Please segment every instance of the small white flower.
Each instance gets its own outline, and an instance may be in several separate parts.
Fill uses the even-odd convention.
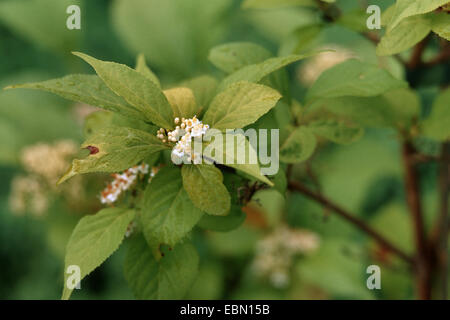
[[[114,179],[101,193],[100,201],[104,204],[111,204],[117,201],[117,200],[123,192],[131,188],[137,180],[139,175],[144,175],[148,174],[149,170],[149,164],[140,164],[142,165],[132,167],[126,170],[120,174],[113,174]]]
[[[180,123],[179,118],[175,118],[174,123],[178,124],[174,130],[167,132],[167,140],[164,134],[158,132],[157,137],[165,143],[168,139],[169,142],[174,142],[176,143],[172,150],[172,159],[176,162],[182,162],[185,160],[189,162],[196,156],[192,154],[191,147],[191,142],[192,138],[202,137],[207,131],[210,127],[208,125],[204,125],[195,115],[193,118],[189,119],[182,118]]]

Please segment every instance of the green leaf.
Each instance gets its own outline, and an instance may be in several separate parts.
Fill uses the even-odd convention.
[[[90,148],[91,154],[85,158],[73,160],[71,167],[58,183],[61,183],[78,174],[97,172],[119,172],[129,168],[135,165],[150,155],[163,150],[168,149],[155,135],[139,130],[123,127],[108,127],[97,132],[91,136],[82,144],[82,148]]]
[[[232,73],[246,66],[262,62],[273,55],[268,50],[261,46],[250,42],[234,42],[217,46],[211,49],[208,58],[217,68],[227,73]]]
[[[283,56],[291,54],[298,54],[310,48],[313,44],[318,38],[322,31],[324,26],[321,24],[312,24],[310,25],[303,26],[295,30],[290,34],[286,38],[283,42],[279,50],[279,55]]]
[[[245,0],[242,4],[242,9],[268,9],[288,7],[295,6],[317,6],[313,0]]]
[[[202,211],[194,206],[189,197],[183,185],[180,169],[172,167],[163,167],[155,176],[145,190],[143,203],[142,218],[144,235],[149,243],[156,242],[160,244],[165,244],[173,246],[187,235],[197,223],[203,215]]]
[[[222,91],[232,84],[237,82],[244,81],[255,83],[260,82],[263,78],[280,69],[288,65],[313,55],[317,53],[308,53],[300,55],[291,55],[282,57],[278,57],[270,58],[261,63],[246,66],[231,74],[222,81],[219,86],[218,91]]]
[[[144,119],[164,128],[169,129],[173,128],[172,110],[167,99],[159,88],[150,80],[145,76],[138,72],[124,65],[112,62],[105,62],[94,58],[82,53],[75,52],[74,54],[84,60],[92,66],[100,77],[110,89],[123,98],[137,109],[142,112]]]
[[[277,102],[281,97],[280,93],[269,87],[252,83],[244,82],[239,82],[229,87],[224,91],[217,95],[211,103],[203,118],[204,123],[208,124],[212,127],[218,129],[228,129],[241,128],[254,122],[264,114],[274,107]]]
[[[427,136],[440,141],[444,141],[450,138],[450,89],[447,89],[438,96],[433,104],[432,110],[430,116],[423,122],[422,127],[423,133]]]
[[[366,23],[367,19],[367,15],[366,11],[358,8],[358,9],[348,12],[340,16],[336,22],[338,24],[348,28],[357,32],[363,32],[367,31],[367,27]]]
[[[240,199],[240,188],[244,183],[245,179],[241,176],[235,173],[225,172],[223,174],[224,178],[224,182],[223,182],[227,189],[231,199],[231,205],[230,212],[225,216],[220,216],[204,215],[199,222],[198,226],[204,229],[215,231],[225,232],[230,231],[239,227],[244,221],[246,217],[245,213],[241,210]]]
[[[411,122],[412,118],[418,118],[420,114],[421,105],[420,98],[416,91],[408,88],[402,88],[393,90],[383,93],[382,97],[386,102],[387,107],[390,113],[391,123],[399,127],[408,127]]]
[[[324,119],[312,121],[311,123],[308,123],[308,127],[313,133],[336,143],[343,144],[349,144],[354,142],[360,139],[365,131],[361,127],[349,122],[342,119],[334,118],[324,118]]]
[[[381,26],[385,26],[388,25],[392,18],[395,12],[396,6],[395,4],[394,4],[390,6],[385,10],[384,10],[381,16]]]
[[[433,32],[437,34],[441,37],[449,41],[450,41],[450,20],[449,16],[447,11],[447,13],[441,13],[433,15],[432,19],[432,23],[431,27]]]
[[[215,135],[208,135],[210,129],[204,137],[204,141],[213,140],[210,142],[206,142],[203,152],[204,155],[208,155],[208,159],[204,159],[206,162],[210,161],[230,167],[247,174],[252,177],[273,187],[273,183],[262,174],[259,164],[257,161],[257,153],[244,135],[238,132],[232,133],[227,132],[227,133],[220,135],[221,139],[216,139]],[[252,163],[251,159],[256,160],[256,163]],[[234,138],[234,143],[226,142],[233,140]]]
[[[94,106],[97,106],[110,111],[116,112],[124,116],[139,119],[143,119],[143,114],[137,109],[129,104],[121,97],[117,95],[109,89],[99,77],[95,75],[69,75],[62,78],[40,82],[17,85],[7,87],[4,89],[13,89],[20,88],[35,89],[50,92],[58,95],[64,98]]]
[[[215,47],[210,52],[210,61],[218,68],[229,74],[251,65],[262,63],[266,60],[272,57],[272,54],[265,48],[253,43],[247,42],[236,42],[234,43],[229,43]],[[260,83],[274,88],[281,92],[285,92],[287,85],[287,75],[285,70],[279,70],[272,73],[260,81]]]
[[[273,177],[274,185],[274,187],[272,187],[280,193],[280,194],[284,196],[286,193],[288,183],[285,170],[284,170],[281,168],[279,168],[279,170],[277,174]]]
[[[163,91],[168,100],[172,108],[173,112],[173,118],[177,117],[181,119],[182,117],[187,118],[191,118],[195,115],[199,116],[201,109],[197,105],[194,95],[191,89],[187,88],[179,88],[174,88]]]
[[[318,115],[330,112],[336,115],[343,120],[349,120],[366,127],[395,127],[400,129],[404,129],[410,125],[411,121],[414,117],[418,117],[420,108],[420,103],[419,98],[415,92],[409,89],[402,88],[389,91],[382,95],[373,97],[343,97],[328,99],[321,99],[312,104],[307,110],[308,113],[313,112],[317,113]]]
[[[120,245],[123,239],[128,226],[135,216],[135,211],[121,208],[109,208],[99,211],[97,214],[83,217],[78,223],[73,232],[67,245],[65,261],[65,270],[72,265],[80,267],[81,275],[80,281],[82,279],[105,261]],[[67,279],[68,275],[65,271],[64,289],[62,299],[66,300],[70,297],[72,290],[67,287]]]
[[[198,255],[194,247],[189,243],[183,243],[176,246],[170,250],[166,250],[163,257],[158,261],[154,258],[152,253],[145,240],[141,235],[137,235],[130,240],[127,254],[125,259],[124,270],[125,277],[135,296],[139,299],[181,299],[185,297],[196,277],[198,271],[199,259]]]
[[[407,82],[396,79],[387,71],[376,66],[359,61],[360,60],[350,59],[323,72],[307,93],[307,100],[310,101],[320,98],[335,98],[345,96],[367,97],[379,95],[389,90],[398,88],[407,87]]]
[[[181,83],[180,86],[190,88],[193,92],[197,103],[200,109],[204,112],[212,99],[215,95],[218,84],[217,79],[207,75],[203,75],[205,76],[201,76],[194,78],[190,79]]]
[[[206,164],[202,165],[183,165],[182,170],[182,177],[184,189],[185,189],[194,205],[201,210],[209,214],[219,216],[224,216],[228,214],[230,210],[230,196],[226,188],[223,183],[223,176],[221,171],[213,165]]]
[[[99,131],[105,128],[112,126],[113,118],[114,113],[106,111],[97,111],[90,114],[85,118],[83,130],[84,134],[85,139],[86,138]]]
[[[121,116],[119,114],[107,111],[96,111],[86,116],[84,123],[84,133],[85,139],[98,131],[108,127],[126,127],[148,132],[156,135],[158,128],[155,126],[136,119],[129,118]]]
[[[161,89],[161,85],[159,79],[147,65],[146,63],[144,54],[139,54],[136,61],[136,68],[135,66],[136,71],[137,71],[145,76],[150,80],[156,84]]]
[[[397,0],[395,11],[388,26],[388,32],[392,30],[403,20],[409,17],[413,16],[427,13],[433,11],[443,5],[449,2],[448,0]]]
[[[330,112],[334,113],[338,116],[346,116],[350,119],[366,127],[383,127],[391,125],[390,112],[385,100],[380,96],[375,97],[343,97],[327,99],[321,99],[315,102],[310,106],[309,110],[313,110],[319,114],[321,113]]]
[[[427,16],[414,16],[403,20],[393,29],[387,32],[381,39],[377,46],[376,53],[380,56],[384,56],[396,54],[406,50],[410,48],[419,42],[427,36],[431,30],[431,21]]]
[[[306,160],[313,154],[316,147],[316,139],[313,133],[306,127],[302,126],[295,129],[291,132],[286,140],[282,144],[280,148],[280,160],[286,163],[296,163],[301,162]]]

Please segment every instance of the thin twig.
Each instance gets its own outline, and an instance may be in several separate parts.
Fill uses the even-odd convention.
[[[311,190],[302,184],[298,182],[294,181],[290,181],[288,185],[289,189],[300,193],[309,197],[337,214],[354,225],[361,230],[370,236],[375,240],[382,246],[396,255],[411,265],[413,263],[413,259],[407,254],[397,247],[368,225],[362,220],[361,220],[354,215],[348,212],[344,209],[335,204],[320,194]]]
[[[306,172],[308,176],[315,188],[317,193],[320,195],[322,195],[322,188],[320,182],[318,178],[314,172],[311,166],[311,161],[313,158],[310,159],[310,160],[306,162]],[[327,219],[328,219],[330,213],[329,212],[328,207],[327,209],[324,205],[323,210],[323,216],[324,220]]]
[[[305,165],[306,165],[306,173],[308,177],[309,177],[315,188],[318,193],[321,194],[322,192],[322,188],[318,179],[311,166],[311,162],[309,161],[307,161]]]
[[[439,216],[433,229],[432,239],[431,242],[438,258],[441,277],[440,282],[442,282],[442,297],[445,301],[448,297],[448,286],[447,282],[448,278],[448,266],[449,260],[448,245],[449,225],[450,221],[449,216],[449,203],[450,181],[450,163],[444,162],[440,163],[438,180],[439,184],[440,202],[440,211]],[[442,148],[441,157],[446,157],[450,152],[450,142],[442,143]]]
[[[445,154],[438,156],[428,155],[420,153],[417,153],[412,156],[415,163],[423,163],[434,162],[446,164],[450,164],[450,156],[448,155],[443,155]]]
[[[376,45],[380,42],[380,39],[378,35],[374,32],[367,32],[363,34],[366,38]]]
[[[411,69],[414,69],[421,65],[422,65],[423,61],[422,60],[423,53],[425,50],[430,38],[431,37],[427,36],[415,46],[412,54],[407,66]]]
[[[430,67],[435,66],[442,63],[447,62],[450,60],[450,46],[445,47],[440,53],[430,60],[426,62],[423,62],[422,65],[426,67]]]
[[[448,250],[449,221],[449,192],[450,188],[449,184],[450,178],[450,165],[442,162],[441,167],[441,211],[443,223],[441,224],[444,226],[442,230],[441,243],[443,258],[441,269],[442,271],[442,296],[445,301],[448,297],[448,267],[450,256]],[[450,154],[450,143],[446,142],[443,146],[443,154]]]
[[[416,257],[417,261],[416,268],[417,285],[418,295],[420,299],[430,299],[431,295],[431,266],[430,264],[428,242],[426,238],[422,212],[421,205],[419,184],[418,177],[415,166],[414,155],[416,153],[414,148],[410,142],[407,141],[403,143],[402,156],[405,173],[405,187],[407,199],[407,203],[411,213],[413,223],[416,248]]]

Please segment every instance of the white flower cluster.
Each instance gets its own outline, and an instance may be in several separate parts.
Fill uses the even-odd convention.
[[[45,214],[49,206],[49,196],[38,177],[31,175],[26,176],[17,176],[13,178],[9,201],[10,209],[14,214],[21,215],[28,211],[36,216],[41,216]]]
[[[56,198],[62,196],[69,203],[84,198],[83,194],[84,190],[82,180],[80,176],[57,188],[56,183],[62,174],[66,171],[72,157],[76,155],[78,147],[76,142],[69,140],[60,140],[51,144],[41,143],[27,146],[20,152],[20,160],[27,174],[15,176],[12,182],[9,203],[12,213],[20,215],[28,212],[36,216],[42,216],[46,214],[49,207]]]
[[[106,204],[111,204],[115,202],[123,192],[127,190],[134,184],[137,179],[139,175],[145,175],[149,173],[149,164],[140,164],[142,165],[132,167],[126,170],[121,174],[116,173],[111,175],[115,178],[101,193],[101,203]]]
[[[181,162],[185,160],[189,162],[195,158],[195,154],[192,154],[192,150],[191,146],[192,138],[200,137],[207,133],[208,128],[209,130],[209,125],[203,123],[195,116],[190,119],[181,118],[181,119],[175,117],[174,122],[177,125],[174,131],[167,131],[167,137],[166,134],[166,130],[162,128],[157,132],[157,137],[165,143],[168,142],[172,142],[176,143],[172,151],[172,157],[179,160]]]
[[[255,258],[253,262],[253,268],[258,275],[268,277],[273,286],[280,288],[284,288],[289,284],[291,267],[294,261],[294,257],[299,254],[305,254],[317,249],[319,245],[319,239],[316,234],[306,230],[300,230],[292,229],[287,226],[281,226],[276,229],[266,237],[259,241]]]
[[[21,151],[21,161],[24,167],[29,173],[38,175],[44,179],[50,187],[56,188],[56,183],[62,174],[66,171],[71,159],[78,152],[78,146],[74,141],[68,140],[60,140],[52,144],[40,143],[34,145],[28,146]]]

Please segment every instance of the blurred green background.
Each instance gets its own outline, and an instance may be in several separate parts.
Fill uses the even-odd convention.
[[[209,49],[218,44],[233,41],[251,41],[264,46],[275,54],[282,48],[289,50],[289,40],[297,29],[319,19],[313,10],[299,7],[269,10],[242,10],[240,0],[0,0],[0,86],[59,77],[71,73],[92,73],[90,69],[69,52],[82,51],[101,59],[134,65],[136,53],[144,52],[148,62],[166,87],[185,79],[207,73],[222,76],[207,60]],[[286,202],[279,199],[280,194],[260,194],[261,202],[271,204],[264,209],[256,209],[256,216],[249,214],[246,222],[236,230],[228,233],[194,231],[193,238],[201,255],[200,280],[193,287],[187,298],[214,299],[224,298],[239,299],[413,299],[413,284],[405,266],[382,250],[357,230],[299,194],[287,195]],[[95,212],[104,176],[82,182],[89,186],[86,205],[74,206],[60,192],[48,191],[48,209],[38,215],[28,211],[18,213],[11,209],[11,186],[15,177],[30,174],[23,162],[23,149],[38,143],[50,144],[66,139],[79,143],[82,139],[83,108],[49,94],[19,90],[0,92],[0,299],[59,299],[62,289],[64,246],[77,220],[83,215]],[[405,250],[412,251],[410,220],[404,204],[402,172],[395,133],[387,129],[370,129],[358,143],[347,146],[325,145],[308,165],[314,169],[326,195],[349,210],[356,213]],[[261,242],[283,225],[315,232],[318,248],[310,253],[299,255],[289,263],[287,283],[255,272],[254,263]],[[122,269],[124,250],[123,246],[108,261],[83,281],[82,288],[72,296],[76,299],[133,299],[124,279]],[[349,50],[365,61],[379,63],[373,44],[356,32],[344,27],[333,26],[315,40],[311,46],[336,45]],[[423,115],[427,113],[440,85],[448,80],[449,68],[440,66],[414,74],[406,74],[394,59],[385,61],[396,76],[405,77],[419,90],[423,104]],[[437,212],[436,167],[431,164],[421,166],[422,188],[424,192],[426,219],[429,223]],[[366,267],[376,263],[382,267],[382,290],[369,291],[366,286]],[[66,27],[66,7],[76,3],[82,7],[82,29],[69,31]],[[293,96],[301,101],[305,86],[299,80],[299,64],[289,67]],[[365,7],[366,1],[340,0],[339,4],[345,12]],[[437,152],[437,146],[432,141],[422,141],[420,147],[430,154]],[[294,167],[294,174],[300,178],[306,175],[307,165]],[[394,1],[377,1],[384,9]],[[258,214],[264,221],[263,226],[258,221]]]

